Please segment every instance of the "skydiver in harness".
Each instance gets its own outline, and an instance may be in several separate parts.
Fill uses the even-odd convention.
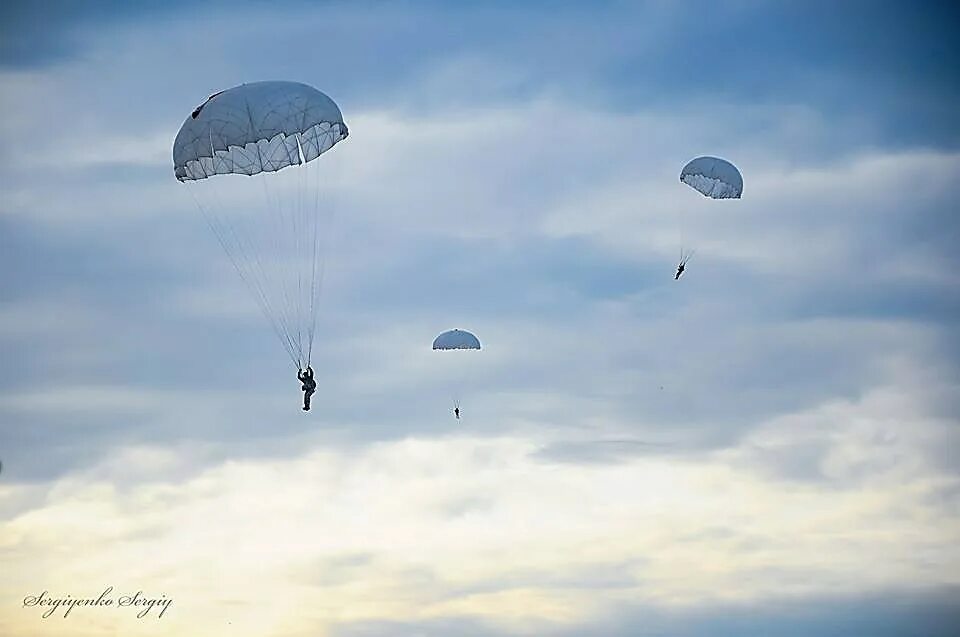
[[[677,271],[675,276],[675,280],[679,280],[679,279],[684,272],[686,264],[693,255],[693,250],[685,255],[681,249],[681,259],[679,265],[678,263]]]
[[[310,402],[312,394],[316,391],[316,382],[314,379],[314,373],[310,365],[308,365],[305,372],[302,368],[298,372],[298,379],[302,384],[302,390],[304,393],[304,402],[303,411],[310,411]]]

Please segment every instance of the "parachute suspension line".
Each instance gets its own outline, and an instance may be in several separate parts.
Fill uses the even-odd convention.
[[[278,195],[278,201],[285,198],[289,203],[286,209],[290,223],[290,227],[283,231],[283,235],[289,237],[289,243],[286,247],[285,253],[278,258],[288,265],[289,276],[284,278],[290,288],[284,288],[287,295],[289,313],[293,319],[291,335],[298,346],[298,355],[302,365],[305,361],[300,333],[300,323],[302,319],[302,315],[299,310],[299,296],[297,290],[300,276],[299,259],[300,232],[298,221],[297,191],[293,197],[288,194],[284,196]],[[296,171],[299,166],[291,166],[284,171],[277,171],[277,186],[285,186],[288,191],[291,185],[295,185],[296,177],[292,176],[292,171]]]
[[[687,233],[686,230],[687,221],[686,217],[689,216],[685,213],[680,213],[680,255],[678,265],[677,267],[685,266],[687,262],[692,255],[694,251],[689,249],[686,240]]]
[[[335,160],[331,161],[330,156],[324,156],[323,164],[316,160],[314,171],[314,205],[317,212],[315,217],[313,249],[315,254],[312,265],[311,282],[311,302],[313,306],[313,313],[315,317],[319,314],[320,300],[323,288],[327,255],[330,248],[330,233],[332,232],[335,209],[332,199],[332,186],[337,180],[324,176],[339,164]],[[309,338],[311,352],[315,338],[316,325],[314,325]]]
[[[296,314],[300,319],[297,324],[297,339],[300,349],[301,358],[310,366],[312,355],[312,343],[316,320],[316,310],[313,294],[312,277],[316,267],[316,234],[315,230],[318,207],[310,205],[313,198],[308,191],[310,180],[310,162],[307,162],[302,143],[302,135],[296,132],[295,137],[297,145],[297,165],[287,171],[296,173],[296,198],[292,213],[294,237],[293,242],[295,273],[297,282],[296,301]],[[307,277],[304,266],[309,258],[310,268],[310,280]],[[306,292],[312,293],[309,299],[303,298]],[[304,340],[308,341],[304,349]]]
[[[269,291],[278,287],[278,283],[282,284],[282,279],[271,281],[271,270],[265,266],[260,256],[262,252],[254,243],[254,237],[260,236],[260,242],[264,241],[262,233],[238,232],[237,224],[228,222],[227,209],[219,199],[219,188],[214,187],[207,189],[216,201],[216,208],[223,212],[218,222],[222,230],[228,230],[233,239],[233,244],[237,250],[237,261],[241,266],[246,265],[245,276],[254,283],[250,286],[263,300],[263,304],[271,322],[276,323],[281,333],[281,339],[290,349],[291,358],[299,365],[299,359],[296,344],[291,336],[290,317],[272,303]],[[210,140],[211,155],[216,156],[212,134]],[[257,152],[262,166],[262,155],[258,145]],[[274,232],[274,237],[279,236],[280,232]],[[269,200],[265,205],[270,206]]]
[[[263,305],[270,321],[277,325],[283,343],[295,364],[299,366],[301,358],[298,354],[298,349],[290,328],[291,318],[283,306],[278,307],[274,301],[282,301],[282,299],[272,297],[269,291],[279,289],[283,290],[282,277],[277,277],[275,272],[266,266],[261,257],[266,239],[264,235],[281,236],[279,231],[257,233],[250,231],[242,232],[237,223],[230,223],[226,212],[227,208],[219,201],[220,190],[214,187],[207,190],[216,202],[216,209],[224,211],[218,221],[222,231],[228,231],[233,243],[226,241],[236,249],[238,262],[253,291],[263,299]],[[268,197],[262,205],[272,207]],[[255,238],[259,238],[260,247],[254,244]]]
[[[300,146],[300,136],[298,132],[296,136],[298,159],[298,165],[292,168],[296,173],[297,184],[296,201],[296,218],[298,222],[295,228],[296,254],[295,264],[303,264],[302,252],[303,242],[303,222],[304,218],[303,203],[303,171],[304,167],[302,159],[302,150]],[[301,344],[302,350],[303,336],[303,273],[303,267],[296,267],[297,291],[296,297],[297,315],[300,319],[297,325],[297,342]],[[301,354],[306,361],[310,358],[302,352]]]
[[[310,291],[310,281],[305,267],[308,262],[311,273],[313,271],[316,253],[312,247],[314,239],[310,222],[316,217],[317,211],[315,207],[311,208],[308,189],[310,181],[309,176],[310,166],[303,149],[301,133],[297,133],[295,137],[297,144],[298,164],[296,168],[297,174],[297,204],[299,211],[299,227],[297,231],[298,251],[298,261],[300,265],[297,269],[298,292],[297,296],[298,314],[302,319],[299,328],[298,337],[304,350],[304,357],[308,365],[311,361],[312,351],[311,335],[315,327],[316,319],[312,298],[304,298]]]
[[[264,291],[257,281],[249,277],[239,261],[243,258],[231,245],[224,232],[225,228],[221,220],[217,219],[216,215],[199,201],[194,192],[192,186],[188,186],[187,190],[208,225],[239,275],[241,279],[254,294],[255,299],[290,358],[297,365],[297,361],[292,343],[288,339],[270,311],[268,302]],[[238,242],[235,247],[242,253],[242,244]],[[237,233],[233,233],[235,238]]]
[[[319,312],[319,295],[322,284],[322,280],[318,280],[318,263],[326,251],[320,249],[320,229],[321,201],[320,195],[321,187],[321,171],[319,166],[320,158],[313,160],[316,165],[314,169],[315,175],[312,180],[314,188],[313,197],[313,219],[311,248],[312,252],[310,282],[310,306],[309,310],[311,318],[310,328],[308,334],[308,358],[312,357],[312,350],[315,337],[317,316]],[[322,265],[320,269],[322,279]]]
[[[269,291],[278,287],[276,281],[272,280],[272,271],[264,263],[261,257],[263,250],[254,245],[253,237],[260,236],[260,243],[265,241],[261,233],[245,232],[238,232],[236,225],[232,224],[228,226],[236,241],[241,247],[245,245],[247,249],[244,253],[244,259],[248,264],[251,272],[257,280],[271,315],[281,328],[285,340],[288,344],[292,352],[291,357],[296,364],[300,364],[296,352],[296,345],[292,338],[289,325],[290,319],[281,307],[277,307],[272,301]]]
[[[282,280],[270,282],[269,279],[271,271],[265,267],[260,257],[261,250],[254,249],[251,237],[254,233],[248,232],[248,243],[255,258],[250,262],[255,265],[268,289],[277,289],[278,283],[281,290],[285,291],[282,285]],[[284,331],[285,339],[291,346],[291,350],[299,354],[292,338],[292,333],[290,329],[290,315],[282,310],[286,308],[276,308],[269,304],[269,293],[264,292],[271,310],[276,313],[277,319]],[[246,101],[246,111],[251,130],[255,130],[254,121],[249,101]],[[266,167],[259,143],[255,145],[259,166]],[[299,370],[301,367],[301,357],[293,354],[291,356]],[[271,207],[265,179],[261,179],[267,198],[266,205]],[[278,239],[280,234],[275,227],[273,236]],[[211,152],[214,152],[213,144],[211,136]],[[259,240],[264,243],[262,235]],[[264,174],[260,173],[258,177]]]
[[[312,357],[312,352],[317,320],[319,302],[317,288],[317,269],[319,232],[320,200],[319,196],[320,188],[320,172],[319,167],[315,165],[316,178],[310,179],[309,172],[306,176],[308,184],[312,184],[314,188],[314,193],[307,193],[308,198],[312,201],[313,207],[312,214],[311,261],[309,310],[310,320],[308,327],[308,335],[307,358],[309,362]],[[319,157],[314,160],[319,166]]]
[[[317,250],[317,232],[319,209],[319,199],[317,194],[319,190],[319,182],[317,182],[314,193],[307,193],[308,199],[313,200],[313,222],[311,248],[311,270],[309,284],[310,289],[309,308],[310,321],[308,325],[307,346],[307,356],[308,364],[312,357],[312,350],[317,317],[316,284],[315,280],[316,276]],[[308,172],[306,176],[308,186],[313,182]],[[309,165],[305,164],[305,169],[309,170]]]
[[[283,198],[279,194],[274,198],[270,189],[267,176],[262,174],[254,177],[260,180],[269,214],[264,215],[273,221],[270,233],[274,250],[274,258],[279,260],[274,264],[271,289],[278,291],[277,298],[280,305],[275,311],[294,352],[294,361],[298,368],[302,370],[304,359],[302,346],[294,337],[294,326],[296,322],[295,305],[290,295],[286,282],[292,281],[293,274],[296,268],[295,258],[290,253],[290,245],[284,245],[283,237],[288,235],[293,224],[292,219],[288,221],[288,212],[283,204]],[[260,258],[260,249],[255,252],[258,266],[267,273]],[[282,171],[278,171],[275,176],[280,176]]]
[[[294,304],[292,309],[297,317],[296,326],[296,337],[302,361],[308,365],[309,357],[304,346],[305,334],[311,317],[304,316],[304,271],[306,256],[305,251],[306,213],[303,206],[304,168],[298,135],[296,139],[298,146],[298,164],[287,169],[290,176],[291,187],[296,186],[296,197],[291,200],[290,209],[293,229],[292,246],[292,259],[287,262],[294,268],[293,276],[289,278]],[[296,290],[293,289],[293,280],[296,280]]]
[[[283,218],[284,212],[280,198],[275,202],[271,195],[267,182],[263,174],[252,177],[260,182],[263,195],[266,216],[269,217],[267,224],[273,223],[269,233],[265,232],[261,235],[262,242],[268,239],[274,255],[280,254],[282,250],[281,241],[283,226]],[[277,310],[278,320],[283,324],[287,338],[291,343],[292,349],[296,350],[289,328],[290,319],[287,315],[285,299],[284,300],[285,291],[282,284],[284,277],[282,271],[278,273],[274,272],[277,276],[272,289],[278,293],[278,300],[281,305]],[[295,364],[300,368],[300,358],[294,354]],[[283,262],[274,264],[274,270],[279,270]]]
[[[295,364],[297,363],[296,348],[291,338],[283,316],[272,302],[269,292],[270,286],[269,273],[260,260],[258,249],[252,243],[248,233],[239,232],[235,224],[228,223],[225,216],[220,220],[214,214],[222,233],[226,239],[232,238],[232,242],[226,241],[226,246],[236,248],[236,261],[240,267],[241,276],[248,284],[257,296],[262,299],[262,307],[270,322],[275,326],[281,340]]]
[[[683,258],[686,244],[685,239],[686,231],[685,233],[686,220],[686,216],[687,216],[685,212],[681,212],[679,216],[680,218],[679,224],[680,226],[680,263],[683,263]]]
[[[470,361],[465,357],[457,357],[463,359],[462,361],[457,361],[456,367],[454,371],[451,375],[452,381],[452,396],[455,408],[459,408],[461,401],[467,383],[468,375],[468,368]],[[459,352],[460,353],[469,353],[467,352]],[[455,356],[458,352],[454,352]]]
[[[331,160],[328,155],[324,154],[312,160],[314,174],[313,221],[313,231],[310,291],[310,313],[311,321],[309,325],[307,355],[310,359],[315,338],[316,326],[324,280],[327,253],[330,246],[330,236],[334,223],[336,208],[334,201],[336,194],[331,186],[338,183],[335,171],[331,177],[324,176],[338,169],[339,163],[335,160]],[[332,138],[333,132],[328,130],[325,135]],[[325,168],[321,168],[320,160],[324,160]]]

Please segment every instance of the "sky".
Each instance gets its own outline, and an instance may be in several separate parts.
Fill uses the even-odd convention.
[[[960,14],[950,2],[410,2],[385,3],[7,2],[0,7],[0,574],[0,635],[175,635],[313,637],[440,636],[954,635],[960,622],[960,291],[956,183],[960,173]],[[329,153],[336,161],[324,288],[313,360],[319,386],[309,415],[283,349],[172,169],[171,144],[184,118],[212,92],[265,78],[315,85],[339,104],[351,135]],[[677,181],[681,166],[704,153],[729,158],[745,176],[741,201],[709,201]],[[47,617],[27,597],[93,599],[112,586],[109,596],[173,600],[162,617],[129,607],[79,607]],[[435,335],[456,326],[477,333],[485,348],[462,365],[429,349]],[[683,245],[697,250],[680,282],[672,278]],[[451,390],[460,396],[463,420],[452,418]]]

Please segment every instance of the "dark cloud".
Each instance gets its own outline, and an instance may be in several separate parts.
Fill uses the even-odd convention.
[[[220,79],[229,84],[257,77],[292,77],[301,73],[300,64],[323,68],[324,84],[350,107],[405,108],[417,114],[529,98],[545,92],[623,110],[686,109],[702,103],[803,105],[831,122],[833,144],[958,146],[960,130],[953,115],[960,96],[956,76],[960,63],[955,27],[960,16],[954,3],[847,2],[840,5],[819,0],[796,5],[744,3],[719,11],[713,3],[697,2],[674,8],[654,2],[646,5],[550,3],[548,13],[541,3],[457,3],[456,8],[433,2],[367,5],[362,11],[348,4],[286,6],[282,13],[266,3],[194,3],[180,2],[4,3],[0,42],[0,65],[10,68],[34,67],[84,56],[96,36],[111,38],[127,29],[153,22],[157,38],[195,24],[207,39],[193,59],[197,68],[186,71],[181,63],[170,66],[185,73],[180,83],[211,82],[223,60],[210,54],[210,46],[245,70],[241,76],[230,70]],[[242,44],[258,37],[257,29],[282,25],[286,39],[310,43],[287,55]],[[218,24],[223,32],[208,34],[202,24]],[[198,85],[197,100],[212,88]],[[753,128],[762,123],[747,115]],[[283,23],[294,12],[298,20]]]
[[[45,66],[70,59],[83,52],[82,41],[78,32],[82,29],[95,29],[108,32],[122,22],[149,19],[161,13],[176,11],[197,4],[180,0],[172,0],[161,4],[140,0],[90,0],[86,2],[74,2],[70,0],[47,0],[41,3],[22,0],[13,0],[0,4],[0,68],[29,69]]]
[[[798,599],[750,604],[700,606],[672,611],[640,604],[622,607],[603,618],[591,620],[574,626],[538,625],[536,634],[552,637],[571,637],[585,635],[600,637],[741,637],[745,635],[766,635],[772,637],[791,637],[863,635],[874,637],[953,637],[960,622],[960,604],[956,603],[958,589],[947,588],[928,592],[894,591],[880,595]],[[502,624],[482,622],[470,617],[449,617],[417,622],[359,622],[342,625],[331,633],[337,637],[377,637],[400,634],[423,635],[482,635],[489,637],[531,634],[521,629],[513,630]]]

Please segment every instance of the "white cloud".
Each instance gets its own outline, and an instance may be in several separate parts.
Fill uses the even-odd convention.
[[[587,235],[625,256],[655,253],[673,256],[680,244],[696,247],[701,257],[738,262],[755,270],[783,274],[822,277],[847,268],[863,269],[865,257],[882,264],[891,259],[897,260],[901,274],[907,271],[897,237],[886,232],[906,215],[947,205],[952,177],[960,167],[960,155],[929,151],[869,155],[845,160],[836,165],[785,169],[773,156],[731,156],[745,174],[745,192],[742,200],[710,201],[676,182],[675,175],[660,171],[648,176],[642,171],[631,177],[620,176],[552,212],[543,225],[550,236]],[[775,160],[771,168],[765,168],[768,159]],[[936,266],[916,269],[937,271]]]
[[[174,482],[164,478],[185,464],[170,448],[129,448],[85,472],[65,476],[52,485],[43,500],[9,518],[0,535],[6,570],[19,576],[0,586],[9,601],[35,589],[77,596],[107,585],[145,586],[174,598],[176,606],[163,625],[166,632],[196,625],[209,634],[293,634],[313,620],[318,631],[344,621],[423,619],[465,614],[520,628],[548,621],[577,621],[623,601],[643,601],[660,607],[731,600],[758,601],[773,596],[849,593],[958,584],[960,517],[933,497],[959,485],[950,468],[935,463],[935,448],[954,443],[953,423],[930,416],[930,392],[952,391],[947,386],[925,387],[919,382],[875,388],[861,400],[833,403],[772,419],[733,448],[687,456],[649,454],[616,464],[559,465],[539,458],[535,439],[512,436],[486,439],[465,435],[438,440],[411,438],[344,452],[318,446],[284,459],[224,461]],[[812,442],[822,446],[819,468],[827,479],[777,478],[765,462],[771,450]],[[592,570],[619,563],[620,582],[585,594]],[[41,636],[59,629],[18,611],[6,621],[16,632],[29,625]],[[22,486],[0,488],[2,503],[18,501]],[[296,608],[309,608],[323,619],[308,619]],[[355,566],[342,568],[343,556],[354,556]],[[221,613],[230,614],[234,625],[222,626]]]

